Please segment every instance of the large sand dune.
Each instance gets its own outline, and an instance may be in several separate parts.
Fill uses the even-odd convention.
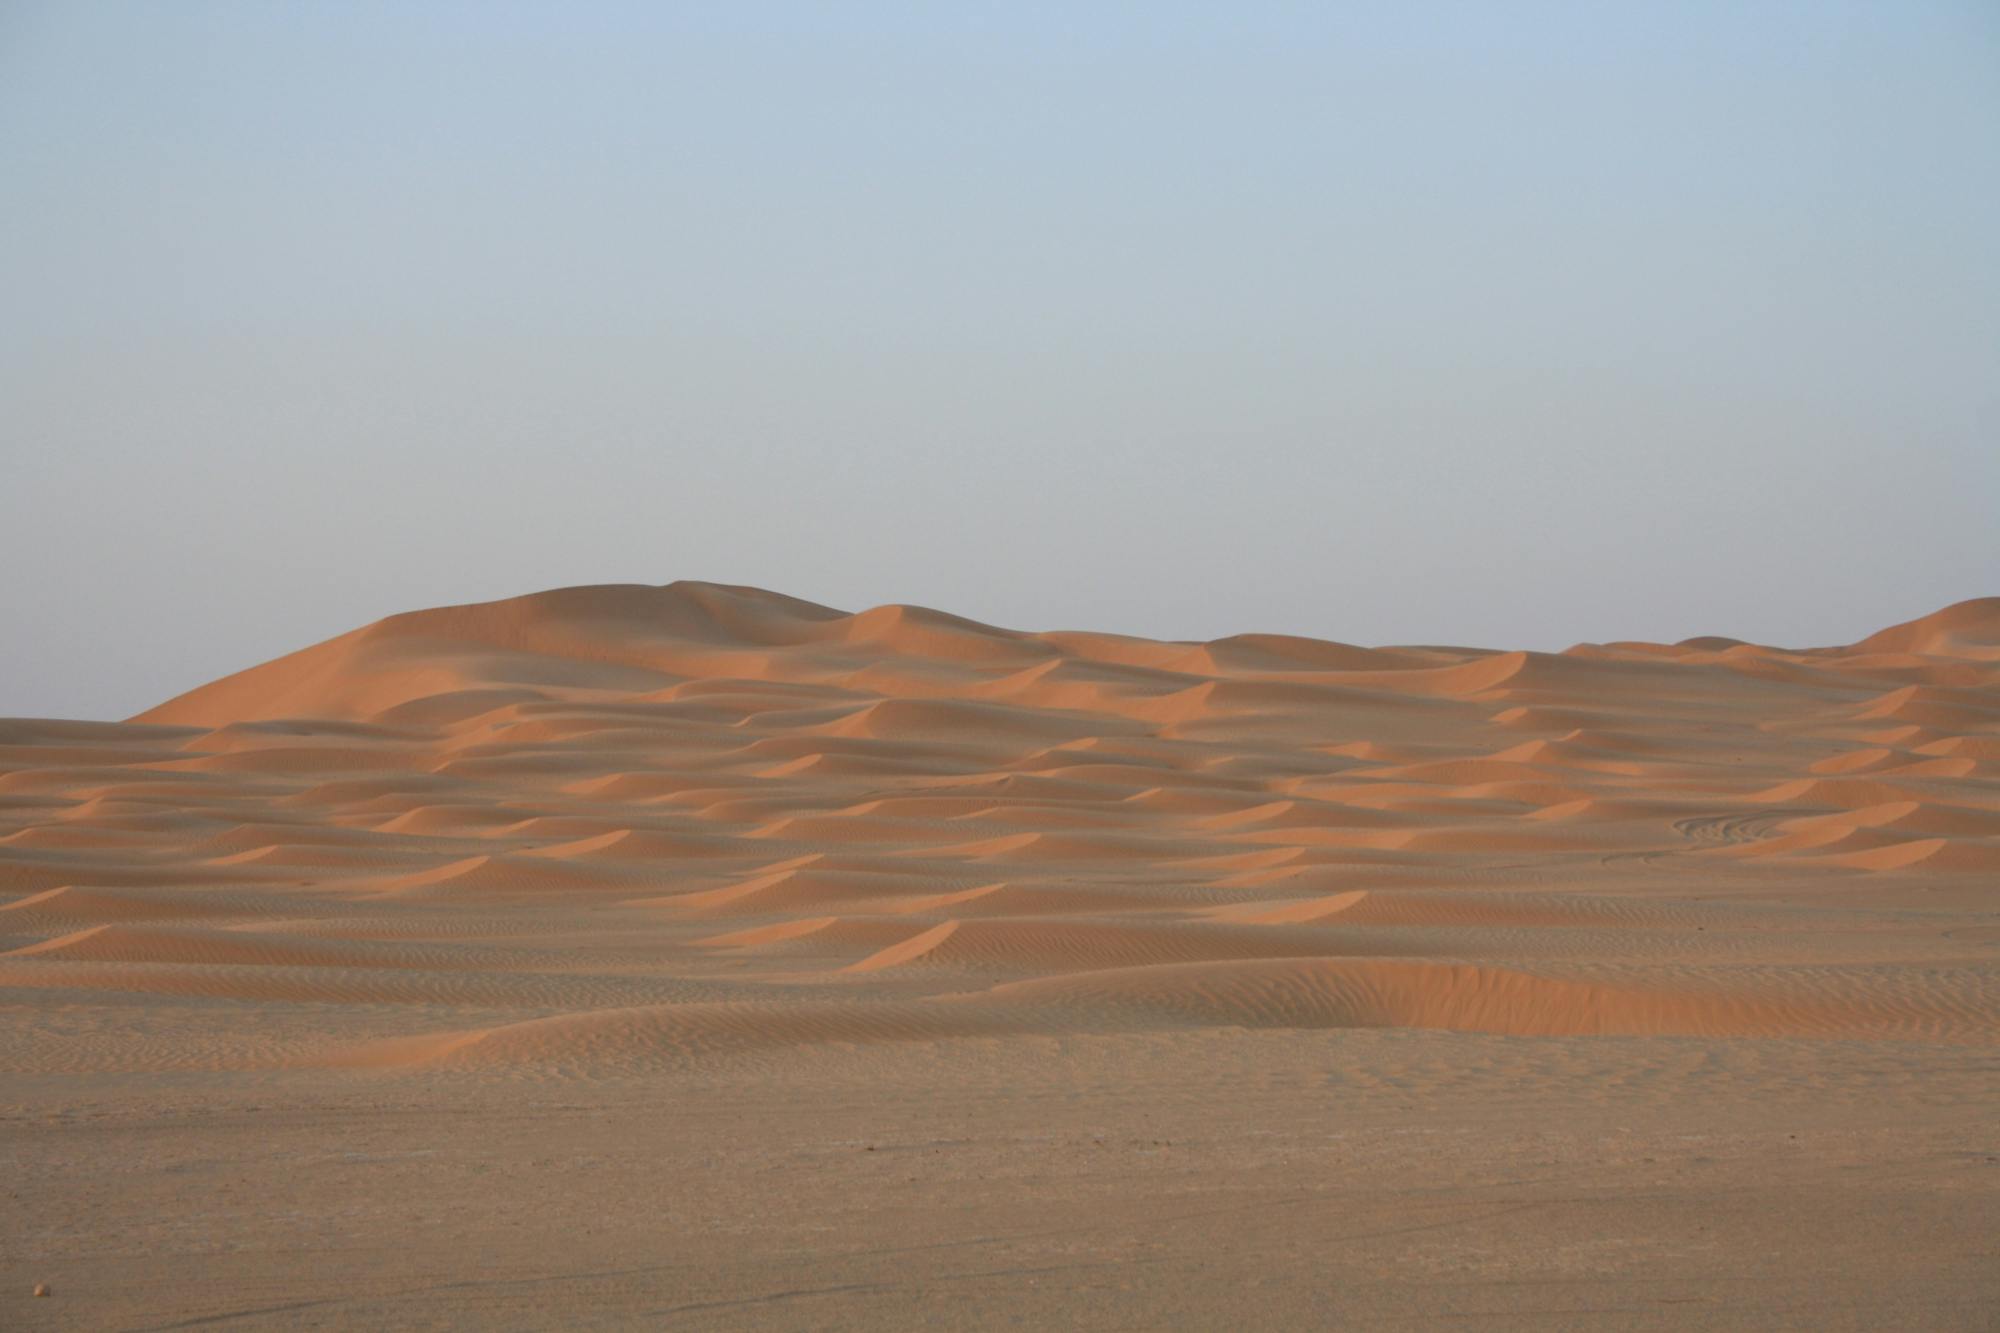
[[[1292,1133],[1330,1065],[1404,1097],[1408,1115],[1517,1104],[1516,1129],[1575,1106],[1660,1096],[1734,1106],[1739,1128],[1773,1105],[1863,1098],[1915,1133],[1932,1105],[1975,1107],[2000,1092],[2000,598],[1963,603],[1841,647],[1784,650],[1723,639],[1584,645],[1565,653],[1357,647],[1266,634],[1184,644],[1086,632],[1022,633],[904,605],[849,613],[750,588],[686,583],[583,588],[401,615],[190,691],[122,724],[0,720],[0,1068],[24,1116],[72,1105],[238,1107],[261,1096],[467,1108],[494,1096],[620,1102],[635,1089],[767,1089],[734,1104],[745,1133],[794,1134],[802,1090],[854,1109],[878,1087],[886,1136],[915,1088],[988,1086],[1022,1096],[1179,1087],[1225,1118],[1233,1096],[1290,1097]],[[97,1305],[0,1306],[0,1321],[259,1314],[256,1296],[180,1287],[161,1305],[135,1277]],[[1975,1322],[1994,1295],[1990,1234],[1957,1260],[1925,1258],[1936,1323]],[[719,1320],[941,1319],[934,1306],[736,1306],[726,1294],[698,1305]],[[89,1265],[15,1213],[10,1280],[92,1281]],[[30,1201],[82,1235],[116,1198],[78,1202],[29,1155]],[[1185,1303],[1088,1307],[1141,1324],[1208,1307],[1190,1288]],[[980,1309],[1056,1320],[1084,1309],[1023,1300]],[[1988,1185],[1948,1218],[1994,1221]],[[533,1303],[488,1311],[502,1322],[562,1317]],[[1130,1139],[1120,1111],[1083,1116]]]

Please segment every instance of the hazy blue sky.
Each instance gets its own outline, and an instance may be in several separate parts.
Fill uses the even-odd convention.
[[[1259,629],[1360,641],[1560,647],[1576,640],[1722,633],[1785,643],[1840,642],[1963,597],[2000,592],[2000,6],[1964,3],[807,4],[0,3],[0,713],[121,716],[212,677],[399,610],[578,583],[696,578],[757,584],[851,608],[910,600],[1021,628],[1093,627],[1185,638]]]

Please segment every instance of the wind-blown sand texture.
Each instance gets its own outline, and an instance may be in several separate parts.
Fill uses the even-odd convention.
[[[1267,634],[1181,644],[1082,632],[1024,634],[904,605],[851,614],[748,587],[587,587],[398,616],[205,686],[124,723],[0,720],[0,1055],[10,1196],[0,1325],[181,1326],[204,1322],[785,1325],[1519,1322],[1520,1326],[1986,1326],[2000,1311],[1995,1110],[2000,1026],[2000,598],[1964,603],[1838,649],[1784,650],[1723,639],[1587,645],[1559,654],[1424,647],[1369,649]]]

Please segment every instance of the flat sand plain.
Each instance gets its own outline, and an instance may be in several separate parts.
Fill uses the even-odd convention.
[[[0,1327],[347,1327],[1602,1327],[1995,1328],[2000,1308],[2000,599],[1963,603],[1840,648],[1778,649],[1723,639],[1586,645],[1561,653],[1368,647],[1258,634],[1203,643],[1004,630],[912,606],[847,613],[747,587],[586,587],[395,617],[183,695],[125,723],[0,719]]]

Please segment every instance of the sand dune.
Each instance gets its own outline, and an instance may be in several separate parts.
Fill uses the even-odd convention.
[[[1964,658],[1983,662],[2000,661],[2000,596],[1959,603],[1918,619],[1881,630],[1853,645],[1849,652],[1856,655],[1877,654],[1909,654],[1929,657]]]
[[[118,1223],[66,1183],[115,1141],[119,1194],[159,1174],[162,1218],[227,1207],[233,1181],[264,1202],[230,1247],[395,1259],[448,1215],[512,1258],[495,1324],[562,1323],[538,1297],[540,1255],[561,1252],[576,1281],[674,1296],[622,1303],[634,1323],[841,1324],[920,1270],[930,1292],[1028,1277],[1070,1293],[1043,1323],[1084,1325],[1106,1273],[1162,1280],[1151,1251],[1118,1246],[1169,1214],[1203,1237],[1176,1281],[1225,1289],[1239,1272],[1317,1273],[1326,1256],[1379,1242],[1432,1281],[1504,1250],[1537,1276],[1504,1302],[1536,1327],[1588,1311],[1563,1284],[1623,1261],[1583,1180],[1609,1179],[1650,1218],[1664,1183],[1735,1151],[1683,1220],[1689,1264],[1710,1275],[1801,1222],[1800,1180],[1843,1201],[1855,1233],[1924,1226],[1962,1311],[1995,1294],[1975,1238],[1993,1229],[1978,1183],[2000,1039],[2000,598],[1961,604],[1841,647],[1786,649],[1721,638],[1581,645],[1566,653],[1354,646],[1257,633],[1202,643],[1008,630],[913,606],[848,613],[747,587],[582,588],[398,616],[191,691],[123,724],[0,718],[0,1061],[12,1138],[52,1132],[63,1168],[21,1182],[22,1217],[66,1219],[14,1251],[55,1254]],[[888,1249],[874,1278],[804,1289],[791,1268],[828,1244],[948,1177],[928,1216],[961,1219],[957,1241]],[[753,1228],[781,1263],[768,1300],[686,1300],[681,1247]],[[26,1303],[76,1327],[289,1319],[291,1303],[192,1295],[156,1319],[152,1282],[118,1305]],[[375,1123],[380,1153],[447,1152],[405,1187],[347,1186],[351,1144]],[[1823,1325],[1825,1274],[1794,1309],[1709,1310],[1711,1323]],[[1258,1261],[1204,1269],[1216,1233],[1257,1227]],[[422,1212],[385,1255],[364,1248],[389,1199]],[[1514,1229],[1557,1208],[1584,1209],[1564,1249]],[[1719,1255],[1708,1239],[1756,1181],[1772,1191]],[[201,1124],[225,1142],[160,1166],[153,1145]],[[288,1148],[260,1158],[274,1105],[301,1107]],[[1392,1225],[1348,1225],[1384,1199],[1419,1200]],[[1187,1177],[1191,1138],[1232,1164]],[[467,1283],[418,1272],[394,1301]],[[982,1323],[973,1306],[929,1306],[932,1324]],[[1492,1216],[1504,1231],[1462,1244],[1461,1218]],[[1007,1123],[1007,1149],[946,1169]],[[1873,1239],[1838,1266],[1883,1276]],[[1682,1317],[1630,1297],[1635,1328]],[[1811,1157],[1795,1139],[1801,1115],[1822,1125]],[[1913,1133],[1932,1146],[1921,1163],[1895,1157]],[[1644,1293],[1656,1259],[1632,1257]]]
[[[0,971],[9,987],[86,1006],[108,987],[204,999],[183,1021],[212,1025],[215,1002],[310,996],[335,1010],[283,1055],[284,1066],[632,1065],[652,1042],[688,1059],[825,1042],[1192,1026],[1393,1026],[1508,1034],[1846,1035],[1874,1040],[1984,1042],[1993,1035],[1963,934],[2000,862],[2000,599],[1965,603],[1839,648],[1788,650],[1717,639],[1581,646],[1567,654],[1358,647],[1269,634],[1173,644],[1082,632],[1024,633],[906,605],[851,614],[753,588],[688,584],[586,588],[402,615],[202,687],[124,723],[0,722]],[[456,1021],[457,1006],[687,984],[724,974],[755,997],[709,1010]],[[370,1002],[434,1004],[435,1038],[375,1033]],[[1536,969],[1590,952],[1646,961],[1646,975],[1568,976]],[[1887,960],[1877,972],[1813,973],[1813,958],[1850,963],[1873,950]],[[508,943],[500,955],[468,950],[468,932]],[[1760,948],[1788,965],[1746,974]]]
[[[1423,961],[1283,959],[1127,969],[1005,984],[993,994],[1011,1001],[1241,1027],[1419,1027],[1518,1035],[1683,1034],[1709,1036],[1840,1035],[1991,1043],[2000,1032],[1994,1018],[2000,995],[1984,971],[1937,973],[1916,997],[1877,985],[1873,974],[1861,971],[1841,984],[1823,975],[1787,976],[1756,970],[1735,985],[1718,978],[1687,979],[1638,969],[1601,978],[1565,978],[1503,968]]]

